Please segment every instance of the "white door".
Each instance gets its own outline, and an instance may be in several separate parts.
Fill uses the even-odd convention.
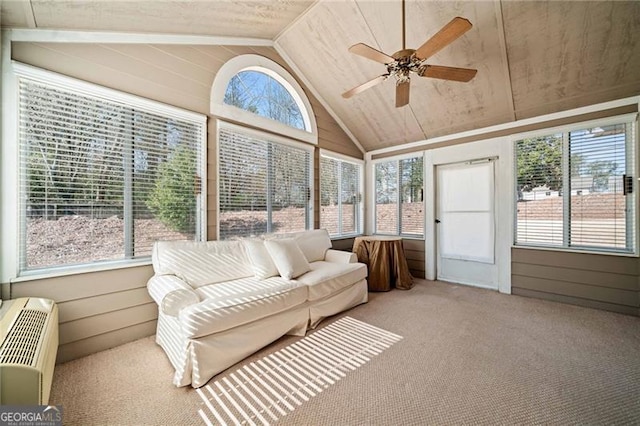
[[[498,270],[495,259],[495,208],[494,185],[494,160],[487,159],[471,162],[437,166],[437,199],[436,222],[437,253],[436,276],[440,280],[494,289],[498,289]]]

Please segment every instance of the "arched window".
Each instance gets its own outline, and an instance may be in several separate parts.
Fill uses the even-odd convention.
[[[301,110],[288,90],[279,82],[261,70],[247,69],[238,73],[230,80],[225,92],[224,103],[256,114],[263,117],[272,119],[294,128],[306,130]]]
[[[310,143],[317,144],[317,129],[310,103],[302,89],[294,78],[281,66],[262,56],[249,54],[236,57],[225,63],[218,72],[212,87],[210,108],[213,115],[267,130]]]
[[[217,120],[218,220],[218,240],[246,236],[252,236],[275,232],[295,232],[313,228],[314,145],[317,145],[317,128],[311,106],[303,90],[292,76],[279,65],[262,56],[254,55],[241,55],[230,60],[218,71],[211,90],[211,113],[222,120]]]

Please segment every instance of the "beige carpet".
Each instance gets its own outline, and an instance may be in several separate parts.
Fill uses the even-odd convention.
[[[524,424],[640,424],[640,318],[437,282],[420,281],[412,290],[370,294],[370,302],[322,323],[324,327],[341,317],[347,316],[404,337],[389,348],[282,417],[276,423],[285,425]],[[150,337],[58,366],[55,373],[51,403],[63,405],[65,424],[204,424],[199,412],[206,405],[194,389],[171,386],[172,370],[163,352]],[[296,337],[286,337],[254,355],[242,364],[256,361],[300,340]],[[221,380],[237,370],[236,365],[211,381]]]
[[[312,333],[290,344],[255,361],[230,370],[211,381],[197,391],[205,405],[199,413],[206,424],[232,424],[243,423],[261,425],[268,425],[294,411],[351,374],[399,341],[402,337],[353,318],[345,316]]]

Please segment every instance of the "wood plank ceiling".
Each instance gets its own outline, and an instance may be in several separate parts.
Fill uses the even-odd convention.
[[[363,42],[390,54],[401,49],[401,0],[339,0],[301,1],[297,0],[147,1],[117,1],[41,0],[21,1],[3,0],[2,5],[2,26],[6,27],[248,37],[272,40],[289,63],[299,71],[368,151],[381,148],[640,94],[640,1],[544,1],[528,2],[504,1],[429,1],[407,0],[406,43],[408,48],[416,48],[455,16],[465,17],[474,24],[470,31],[431,58],[427,63],[479,69],[476,78],[467,84],[425,78],[413,77],[410,105],[399,109],[394,108],[394,83],[389,80],[348,100],[341,98],[342,92],[385,72],[384,65],[350,54],[347,50],[352,44]]]

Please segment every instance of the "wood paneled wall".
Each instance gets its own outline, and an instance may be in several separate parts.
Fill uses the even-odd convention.
[[[217,239],[216,181],[216,137],[215,118],[209,115],[209,102],[211,86],[218,70],[226,61],[238,55],[251,53],[265,56],[288,68],[274,49],[265,47],[161,45],[134,44],[44,43],[19,42],[12,44],[12,59],[23,63],[210,116],[208,124],[207,171],[208,239]],[[151,266],[146,266],[13,283],[10,287],[11,297],[33,296],[48,297],[59,303],[60,323],[60,345],[58,361],[66,361],[155,333],[157,306],[147,295],[146,282],[153,273]],[[318,163],[318,150],[322,148],[362,159],[363,155],[315,97],[299,82],[309,97],[318,126],[319,140],[315,158]],[[316,177],[316,204],[319,199],[319,185]],[[314,222],[318,226],[319,217],[317,212]]]
[[[338,239],[332,240],[332,248],[336,250],[338,250],[352,252],[354,242],[355,238],[345,238],[343,239]]]
[[[412,276],[416,278],[425,278],[425,240],[403,239],[403,247],[406,259]]]
[[[534,297],[640,316],[640,274],[638,258],[619,256],[518,248],[512,248],[512,294]]]
[[[155,333],[157,317],[157,304],[149,297],[146,287],[146,282],[153,274],[152,266],[141,266],[105,271],[71,275],[11,284],[11,298],[35,296],[53,299],[59,306],[59,339],[58,362],[63,362],[105,349]]]

